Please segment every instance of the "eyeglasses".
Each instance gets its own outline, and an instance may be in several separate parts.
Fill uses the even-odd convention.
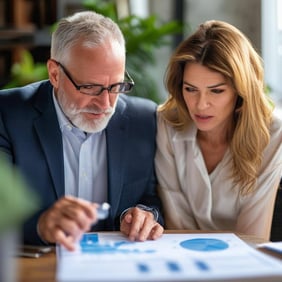
[[[76,89],[77,90],[81,93],[87,95],[93,96],[97,96],[101,94],[104,90],[106,90],[110,93],[118,94],[119,93],[129,93],[132,89],[134,86],[134,82],[133,80],[127,71],[125,71],[125,76],[128,81],[117,83],[110,85],[107,87],[102,86],[104,85],[98,84],[91,84],[77,85],[67,70],[60,62],[53,60],[53,61],[57,63],[58,67],[59,65],[67,77],[71,82]]]

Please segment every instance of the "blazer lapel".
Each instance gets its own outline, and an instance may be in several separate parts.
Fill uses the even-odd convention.
[[[126,104],[123,100],[119,98],[115,113],[111,119],[106,129],[107,149],[108,178],[108,194],[109,200],[112,206],[111,212],[114,217],[116,215],[119,204],[122,188],[123,179],[124,175],[123,171],[124,167],[122,158],[125,148],[127,133],[128,125],[127,127],[128,119],[125,113]]]
[[[34,127],[38,135],[40,144],[45,155],[56,194],[58,198],[64,195],[64,177],[63,154],[63,148],[61,134],[53,101],[52,94],[52,88],[49,83],[49,89],[45,89],[48,88],[42,86],[43,90],[39,89],[39,91],[45,92],[44,95],[39,95],[37,101],[35,103],[36,108],[41,112],[40,117],[34,121]]]

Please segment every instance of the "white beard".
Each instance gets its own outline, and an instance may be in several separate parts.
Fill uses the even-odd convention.
[[[89,106],[83,109],[77,109],[75,104],[69,102],[67,96],[64,91],[60,91],[57,96],[59,105],[64,113],[71,122],[75,126],[83,131],[90,133],[94,133],[99,132],[106,128],[107,125],[113,114],[114,114],[117,102],[117,98],[114,106],[102,111],[94,105],[93,106]],[[103,117],[96,119],[87,119],[82,113],[88,113],[99,114],[103,113]]]

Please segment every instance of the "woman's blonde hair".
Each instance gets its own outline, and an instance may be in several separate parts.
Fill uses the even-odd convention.
[[[231,81],[237,95],[238,95],[237,102],[234,112],[234,130],[233,135],[230,141],[230,147],[233,159],[233,168],[231,175],[235,183],[240,184],[242,194],[246,194],[254,190],[257,176],[259,172],[262,160],[263,151],[269,142],[270,136],[269,130],[272,118],[272,106],[267,96],[264,91],[264,73],[261,59],[246,36],[235,27],[225,22],[212,20],[201,24],[195,33],[190,36],[179,45],[169,62],[165,78],[165,83],[169,96],[165,103],[159,107],[159,111],[168,123],[169,123],[178,130],[182,130],[192,121],[187,108],[182,93],[184,66],[190,62],[197,62],[210,69],[218,72]]]

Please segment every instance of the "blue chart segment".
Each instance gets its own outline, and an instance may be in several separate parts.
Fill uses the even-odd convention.
[[[222,240],[210,238],[197,238],[195,239],[186,240],[181,242],[180,241],[180,246],[186,249],[196,251],[206,252],[217,251],[221,251],[226,249],[230,246],[227,243]]]
[[[125,254],[141,254],[139,253],[148,254],[153,253],[156,251],[154,249],[150,249],[150,248],[144,250],[140,250],[137,248],[128,248],[126,247],[134,245],[134,242],[131,242],[127,240],[113,241],[108,241],[100,242],[98,234],[95,233],[91,234],[93,233],[89,234],[84,234],[82,238],[79,243],[80,245],[81,252],[84,253],[109,254],[116,254],[120,253]]]

